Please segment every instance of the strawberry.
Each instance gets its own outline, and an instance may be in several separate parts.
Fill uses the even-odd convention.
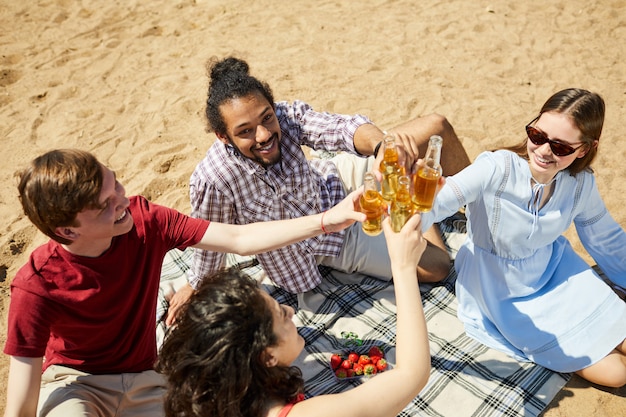
[[[371,363],[376,364],[379,360],[384,359],[380,356],[370,356]]]
[[[362,376],[364,372],[363,365],[357,363],[357,364],[354,365],[353,369],[355,376]]]
[[[367,364],[363,366],[364,375],[373,375],[377,373],[377,369],[375,365],[370,363]]]
[[[376,363],[376,367],[379,372],[381,372],[387,369],[388,365],[387,361],[383,358],[380,358]]]
[[[358,363],[362,365],[370,364],[371,362],[371,360],[369,356],[367,355],[360,355]]]
[[[347,374],[347,377],[350,378],[354,377],[355,375],[355,371],[352,369],[348,369],[346,370]]]
[[[348,369],[352,369],[353,365],[353,362],[347,359],[344,359],[341,364],[341,368],[348,370]]]
[[[335,370],[341,365],[342,359],[340,355],[336,354],[332,354],[331,357],[330,361],[331,367],[334,371]]]
[[[384,356],[384,354],[380,347],[376,346],[372,346],[369,350],[369,352],[368,353],[370,357],[376,357],[383,358]]]
[[[335,372],[336,377],[340,379],[348,377],[347,376],[347,370],[343,368],[338,368]]]
[[[359,359],[359,354],[356,353],[356,352],[352,352],[348,355],[348,359],[354,363],[357,363]]]

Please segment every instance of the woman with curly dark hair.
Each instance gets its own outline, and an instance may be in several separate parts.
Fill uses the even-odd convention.
[[[262,417],[289,416],[395,416],[418,394],[427,382],[430,371],[430,358],[427,334],[415,267],[427,245],[420,231],[421,216],[415,214],[399,233],[394,233],[387,218],[383,225],[392,265],[397,308],[397,330],[396,363],[393,368],[344,393],[319,396],[303,400],[304,382],[300,370],[291,364],[304,348],[304,342],[292,320],[295,311],[290,307],[280,304],[260,288],[255,281],[237,270],[225,270],[206,278],[178,314],[175,326],[165,340],[157,368],[168,377],[168,391],[165,398],[166,416],[249,416]],[[362,401],[363,398],[376,398],[376,401]]]

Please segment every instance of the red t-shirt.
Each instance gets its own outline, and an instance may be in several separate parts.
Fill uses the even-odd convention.
[[[208,226],[208,221],[191,218],[171,209],[151,203],[142,197],[131,197],[129,209],[135,223],[130,232],[114,238],[110,248],[97,259],[70,254],[58,243],[52,240],[33,251],[27,264],[19,270],[11,285],[11,297],[8,319],[8,333],[4,352],[10,356],[45,357],[43,369],[55,363],[93,374],[136,372],[152,369],[156,359],[156,305],[162,264],[165,254],[173,248],[183,249],[200,241]]]

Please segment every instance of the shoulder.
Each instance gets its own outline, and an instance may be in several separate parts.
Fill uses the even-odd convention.
[[[38,247],[32,251],[27,262],[17,272],[11,283],[12,291],[16,289],[21,289],[29,293],[45,296],[46,292],[44,289],[44,282],[52,280],[59,276],[58,271],[63,271],[68,270],[70,264],[65,264],[65,258],[59,255],[58,251],[61,246],[58,242],[52,240]]]
[[[514,183],[520,180],[528,179],[530,172],[527,161],[512,152],[505,150],[499,150],[495,151],[485,151],[478,155],[472,164],[459,173],[452,177],[451,180],[457,180],[461,183],[470,184],[474,186],[481,184],[483,188],[500,188],[505,184]]]
[[[210,172],[219,169],[228,163],[234,153],[232,146],[228,146],[219,139],[215,139],[215,142],[210,146],[205,155],[198,163],[194,169],[194,173],[199,172]]]
[[[145,233],[153,226],[157,226],[159,231],[164,224],[168,224],[176,217],[184,215],[176,210],[168,207],[151,202],[143,196],[138,195],[129,197],[130,203],[129,210],[133,218],[133,221],[137,229],[138,233]]]
[[[495,151],[491,151],[483,152],[477,159],[477,161],[480,157],[483,163],[490,164],[493,168],[503,172],[529,172],[528,161],[511,151],[507,150],[497,150]]]
[[[130,204],[129,205],[129,209],[133,215],[140,212],[145,212],[147,213],[155,210],[161,207],[151,202],[143,196],[139,195],[129,197]]]
[[[45,265],[49,263],[50,259],[55,251],[55,248],[59,246],[59,244],[51,239],[50,241],[34,249],[30,254],[27,262],[19,268],[11,284],[24,280],[27,280],[34,275]]]
[[[299,100],[295,100],[291,102],[285,101],[279,101],[274,104],[276,114],[279,116],[287,116],[296,117],[309,111],[313,109],[311,105],[303,101]]]
[[[238,179],[247,177],[246,167],[240,162],[235,150],[218,140],[210,147],[205,156],[196,166],[190,177],[190,183],[191,187],[199,189],[204,189],[212,186],[217,187],[227,186],[230,182]]]
[[[275,103],[275,112],[280,125],[283,131],[291,131],[309,123],[309,119],[317,117],[319,113],[314,110],[310,104],[300,100],[294,100],[293,102],[281,101]]]
[[[511,164],[514,160],[513,156],[514,157],[518,157],[516,155],[507,151],[500,150],[496,151],[486,151],[479,154],[475,159],[474,164],[479,166],[484,170],[492,170],[505,171],[507,166]]]

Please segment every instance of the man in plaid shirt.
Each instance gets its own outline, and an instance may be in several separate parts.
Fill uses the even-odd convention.
[[[191,176],[190,185],[192,216],[220,222],[238,224],[292,218],[325,211],[341,200],[350,191],[361,184],[365,171],[377,169],[384,153],[368,158],[377,152],[384,134],[366,116],[323,113],[315,111],[305,102],[275,102],[270,87],[249,74],[248,63],[232,56],[210,65],[210,83],[206,110],[209,126],[219,139],[210,148]],[[293,293],[306,292],[322,282],[318,265],[325,265],[348,273],[357,272],[387,280],[391,279],[391,269],[383,234],[373,237],[365,235],[358,223],[344,231],[328,233],[269,252],[258,254],[257,259],[268,275],[276,284]],[[444,137],[444,152],[442,156],[443,175],[453,175],[469,164],[469,160],[452,127],[444,117],[434,114],[412,120],[389,131],[395,135],[407,166],[411,166],[425,150],[429,137],[436,133]],[[438,282],[449,273],[450,260],[439,231],[436,227],[424,234],[430,243],[417,268],[420,282]],[[195,254],[190,276],[190,286],[179,291],[170,302],[169,324],[178,307],[207,274],[223,266],[225,254],[198,250]],[[335,158],[307,160],[302,145],[321,151],[340,152]],[[263,239],[263,236],[250,236],[250,239]]]

